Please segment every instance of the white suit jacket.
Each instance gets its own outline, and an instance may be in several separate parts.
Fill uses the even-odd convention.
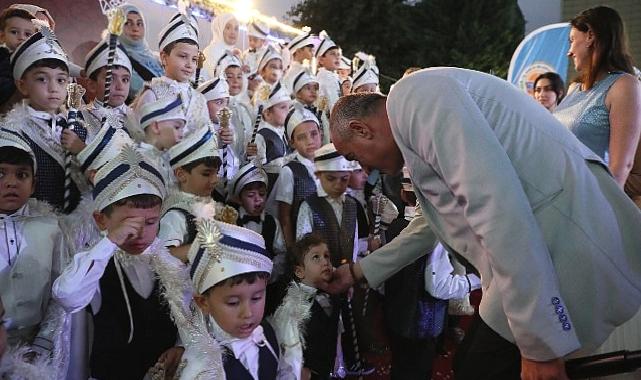
[[[598,157],[582,144],[550,114],[511,84],[487,74],[455,68],[434,68],[420,71],[398,82],[388,96],[387,109],[393,134],[408,167],[423,213],[393,242],[360,261],[372,287],[418,257],[438,239],[471,262],[481,273],[483,296],[480,308],[481,318],[505,339],[516,343],[525,358],[544,360],[592,350],[605,340],[614,328],[634,315],[641,304],[641,213],[617,186]]]

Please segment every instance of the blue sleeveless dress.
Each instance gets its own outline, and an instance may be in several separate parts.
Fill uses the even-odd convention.
[[[602,79],[596,82],[592,88],[586,91],[581,90],[580,85],[573,86],[567,95],[558,106],[554,112],[554,116],[564,125],[572,131],[580,141],[603,159],[607,164],[609,160],[610,125],[609,118],[609,111],[605,104],[605,99],[609,90],[616,80],[622,76],[623,72],[610,72]]]

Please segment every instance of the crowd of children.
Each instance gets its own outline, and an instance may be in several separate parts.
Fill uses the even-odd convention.
[[[331,279],[333,267],[358,260],[394,237],[386,229],[405,220],[382,190],[381,179],[338,154],[330,140],[328,119],[337,98],[351,92],[378,91],[378,69],[373,58],[359,53],[356,68],[324,31],[315,36],[307,28],[284,47],[271,43],[269,27],[256,20],[247,25],[250,49],[243,52],[236,48],[240,24],[232,14],[221,14],[212,21],[213,40],[206,48],[198,45],[199,26],[191,13],[176,13],[160,32],[157,56],[145,41],[145,20],[140,10],[130,4],[120,5],[125,17],[124,31],[115,47],[102,40],[88,53],[81,68],[71,62],[53,32],[54,22],[46,8],[16,3],[0,12],[0,109],[3,113],[0,127],[0,378],[85,379],[324,379],[371,375],[375,369],[363,359],[372,343],[360,307],[369,298],[386,296],[396,357],[412,352],[417,361],[431,362],[434,351],[434,340],[443,330],[448,298],[461,298],[479,286],[477,277],[455,272],[443,247],[436,247],[430,261],[422,260],[403,270],[421,281],[404,286],[408,276],[400,274],[390,280],[386,290],[359,287],[345,294],[327,295],[318,287]],[[430,367],[406,368],[407,360],[397,359],[397,379],[427,378]],[[433,326],[416,328],[418,313],[427,313]],[[83,93],[76,82],[83,83],[92,97],[73,105]],[[398,313],[400,301],[414,305],[407,314]],[[208,57],[202,73],[198,68],[200,50]],[[408,211],[416,205],[404,194]],[[319,63],[315,73],[310,62]]]

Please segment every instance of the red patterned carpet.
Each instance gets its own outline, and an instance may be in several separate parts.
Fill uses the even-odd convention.
[[[390,347],[386,334],[386,330],[383,320],[382,310],[379,298],[371,295],[368,298],[368,319],[365,323],[361,340],[366,348],[364,355],[366,361],[375,366],[376,370],[373,374],[362,378],[366,380],[390,380],[391,358]],[[432,380],[449,380],[453,379],[452,363],[454,355],[456,351],[457,344],[453,337],[446,336],[444,342],[442,352],[437,355],[434,364]],[[473,315],[468,317],[460,317],[457,326],[466,331],[470,326],[473,319]],[[478,309],[481,297],[481,291],[476,291],[471,294],[471,303]],[[354,310],[362,310],[362,302],[357,295],[354,301]],[[358,378],[347,378],[350,380]]]

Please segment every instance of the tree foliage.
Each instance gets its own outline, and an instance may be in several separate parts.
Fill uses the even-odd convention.
[[[302,0],[287,13],[291,21],[298,26],[309,26],[315,31],[326,30],[333,40],[341,46],[347,57],[360,50],[375,55],[382,74],[396,79],[401,77],[406,67],[454,66],[489,72],[502,77],[506,77],[510,59],[516,47],[523,37],[525,21],[516,0],[428,0],[418,1],[396,0]],[[382,77],[382,84],[388,85],[392,82]]]

